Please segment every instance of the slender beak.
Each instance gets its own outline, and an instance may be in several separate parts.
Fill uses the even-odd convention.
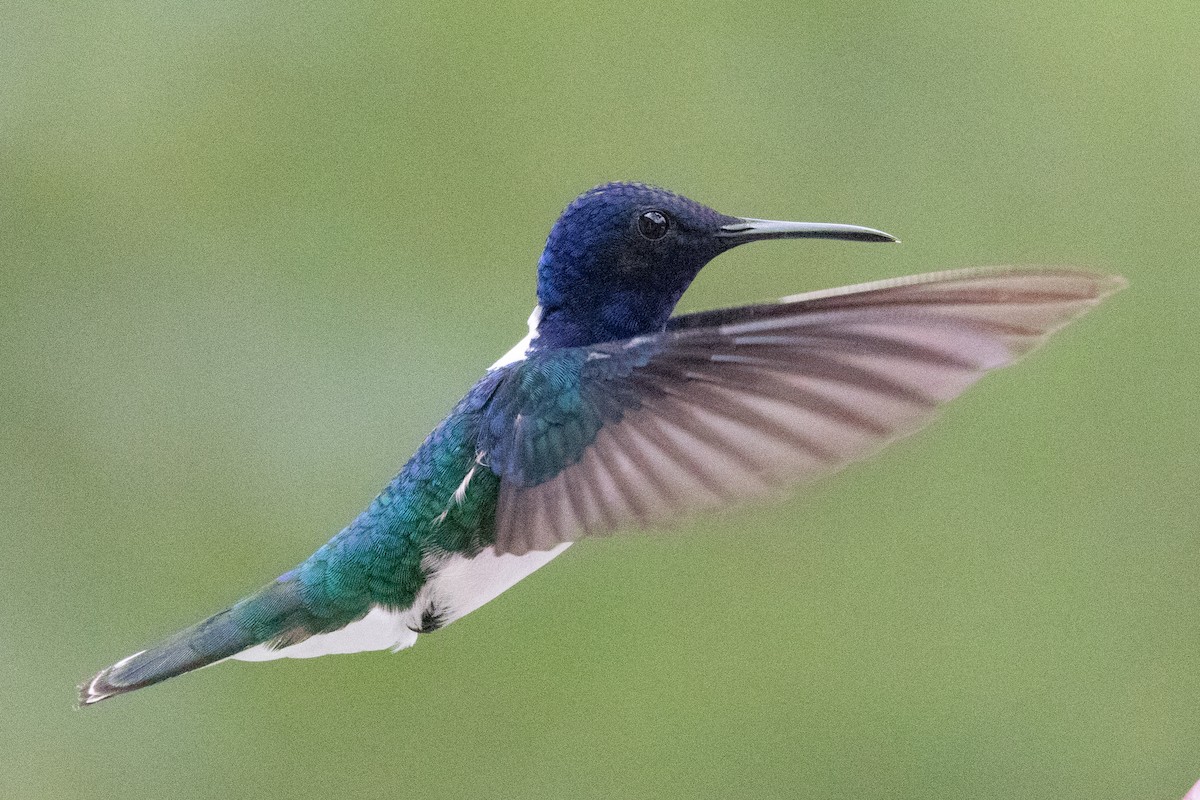
[[[750,218],[741,218],[736,222],[722,226],[715,235],[720,238],[730,240],[729,244],[739,244],[744,242],[786,238],[819,238],[855,241],[899,243],[899,239],[880,230],[848,224],[778,221]]]

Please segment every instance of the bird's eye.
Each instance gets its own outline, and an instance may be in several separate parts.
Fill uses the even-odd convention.
[[[657,210],[643,212],[639,217],[637,223],[640,234],[646,239],[655,240],[662,238],[668,232],[670,225],[669,219],[665,213]]]

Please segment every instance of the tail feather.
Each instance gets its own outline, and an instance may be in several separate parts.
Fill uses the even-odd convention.
[[[80,706],[88,706],[108,698],[158,683],[172,677],[216,663],[256,645],[267,643],[285,644],[304,639],[326,626],[317,623],[300,598],[295,579],[278,581],[231,607],[170,637],[157,645],[127,657],[100,672],[80,686]]]

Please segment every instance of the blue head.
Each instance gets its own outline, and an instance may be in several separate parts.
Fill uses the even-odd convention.
[[[892,236],[865,227],[819,223],[790,223],[728,216],[669,191],[636,183],[609,183],[587,191],[571,203],[553,226],[539,262],[537,292],[542,312],[535,348],[587,345],[661,331],[677,302],[702,267],[719,254],[743,242],[775,238],[836,238],[866,241],[896,241]]]

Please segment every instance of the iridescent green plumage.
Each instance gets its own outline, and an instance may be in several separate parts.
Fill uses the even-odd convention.
[[[452,411],[426,439],[406,465],[359,516],[283,580],[296,578],[305,604],[316,617],[335,619],[362,616],[372,605],[393,609],[408,609],[429,577],[427,564],[451,553],[471,557],[492,542],[495,505],[499,490],[499,477],[481,463],[478,442],[487,404],[508,369],[490,372]]]

